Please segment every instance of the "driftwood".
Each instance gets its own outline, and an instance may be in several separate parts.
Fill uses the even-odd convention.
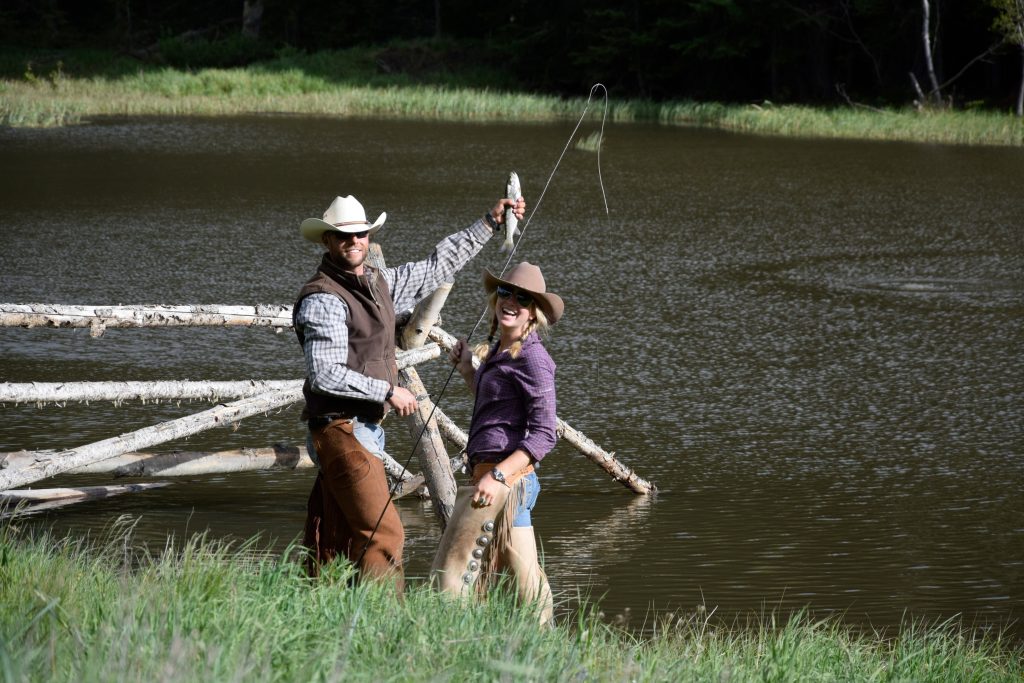
[[[127,453],[67,471],[66,474],[112,474],[115,478],[128,477],[162,476],[179,477],[252,471],[309,469],[315,467],[305,447],[277,444],[267,448],[246,448],[216,452],[178,451],[163,453]],[[414,493],[422,497],[429,497],[429,491],[424,484],[424,476],[407,471],[392,457],[385,453],[382,459],[388,476],[402,482],[394,495],[395,499]],[[0,454],[0,469],[18,469],[35,463],[41,455],[37,452],[16,451]],[[450,463],[451,468],[458,471],[463,465],[461,458],[453,458]]]
[[[0,383],[0,403],[54,403],[100,401],[109,401],[117,403],[128,401],[198,400],[215,401],[223,399],[242,398],[277,390],[301,388],[303,380],[247,380],[243,381],[133,381]]]
[[[75,498],[76,499],[94,499],[168,486],[171,482],[151,482],[136,484],[100,486],[91,486],[68,488],[34,489],[17,489],[0,492],[0,503],[23,502],[42,502]]]
[[[23,515],[33,514],[49,509],[66,506],[86,501],[167,486],[169,482],[153,482],[141,484],[84,487],[76,488],[10,490],[0,494],[0,519],[17,517]]]
[[[236,382],[146,382],[0,383],[0,402],[56,403],[98,400],[215,400],[244,397],[234,403],[68,451],[30,453],[31,463],[21,467],[0,468],[0,491],[113,458],[124,453],[189,435],[302,400],[300,380],[252,380]],[[413,347],[428,337],[437,343],[398,352],[400,383],[416,395],[420,406],[409,422],[428,487],[434,492],[435,508],[443,527],[450,515],[456,489],[452,470],[461,468],[462,458],[448,458],[441,436],[464,449],[467,435],[434,407],[413,366],[452,348],[455,338],[434,324],[451,286],[446,284],[412,311],[399,314],[406,323],[402,344]],[[261,326],[281,329],[291,326],[291,306],[279,305],[235,306],[207,305],[163,306],[88,306],[41,304],[0,304],[0,326],[90,327],[94,337],[101,335],[106,327],[211,326]],[[559,418],[556,433],[615,479],[638,494],[655,493],[656,487]],[[393,460],[384,466],[391,476],[404,480],[403,490],[407,489],[413,476]],[[379,245],[371,242],[368,262],[378,267],[385,267]],[[216,471],[235,471],[224,460]]]
[[[178,451],[159,453],[130,452],[69,470],[66,474],[112,474],[115,478],[141,476],[190,476],[251,471],[307,469],[315,467],[305,448],[278,444],[268,448],[246,448],[216,452]],[[27,451],[17,451],[0,454],[0,469],[19,469],[29,466],[37,460],[41,454]]]
[[[406,419],[414,445],[414,452],[420,465],[433,505],[434,510],[443,530],[452,514],[457,486],[454,477],[452,464],[449,460],[435,420],[430,417],[432,404],[415,368],[411,367],[399,368],[399,384],[417,396],[417,410]],[[426,331],[436,324],[441,309],[451,288],[451,283],[444,283],[431,294],[416,305],[408,316],[402,314],[396,322],[403,329],[398,345],[409,352],[423,346],[426,339]],[[371,242],[368,254],[369,265],[381,269],[387,267],[379,244]]]
[[[445,414],[439,408],[435,408],[434,413],[434,417],[437,421],[439,429],[442,435],[455,445],[464,450],[468,442],[468,434],[460,428]]]
[[[400,371],[400,383],[417,397],[417,409],[407,420],[411,435],[414,440],[414,450],[429,489],[435,513],[443,531],[451,517],[454,507],[457,490],[457,483],[436,421],[433,416],[434,406],[415,368],[409,367]],[[426,339],[426,333],[435,323],[451,288],[451,283],[445,283],[415,307],[411,318],[406,325],[400,342],[403,348],[409,349],[421,346]]]
[[[118,402],[132,400],[153,401],[168,400],[215,400],[250,397],[270,391],[301,388],[303,380],[194,381],[134,381],[112,382],[60,382],[0,383],[0,404],[7,402],[20,403],[60,403],[72,401],[109,401]],[[440,357],[440,348],[433,343],[419,348],[397,352],[398,368],[405,368]]]
[[[558,436],[565,440],[591,461],[598,465],[614,479],[638,494],[651,494],[656,493],[656,485],[642,478],[631,468],[616,459],[614,453],[607,452],[587,437],[558,418],[557,431]]]
[[[104,460],[127,452],[153,446],[168,441],[189,436],[213,427],[228,425],[250,416],[271,411],[302,400],[302,393],[300,389],[277,390],[224,405],[220,405],[206,411],[173,420],[74,449],[57,453],[38,453],[34,464],[15,470],[11,468],[0,470],[0,491],[22,486],[79,467]]]
[[[105,328],[180,326],[261,326],[281,329],[292,327],[291,306],[277,305],[238,306],[232,305],[197,305],[175,306],[151,305],[97,306],[47,304],[0,304],[0,326],[39,327],[90,327],[92,336],[100,336]]]
[[[614,479],[638,494],[652,494],[656,492],[656,485],[638,476],[635,471],[617,459],[614,454],[606,451],[584,435],[559,418],[557,422],[557,435],[564,439],[586,457],[604,470]],[[457,339],[440,328],[434,326],[427,335],[447,352],[453,347]],[[448,418],[444,416],[446,430],[454,426]],[[442,417],[437,410],[435,415],[441,423]],[[478,359],[473,358],[474,367],[479,365]],[[460,446],[465,447],[466,442],[462,441]],[[457,439],[452,439],[454,443],[459,443]]]

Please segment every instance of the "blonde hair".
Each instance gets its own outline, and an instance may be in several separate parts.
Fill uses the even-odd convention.
[[[513,343],[508,350],[511,358],[515,359],[520,355],[523,341],[532,333],[536,331],[540,335],[546,334],[549,328],[549,323],[543,310],[534,302],[530,304],[530,310],[534,319],[525,326],[522,336]],[[482,362],[486,360],[493,345],[494,338],[498,327],[498,321],[496,310],[498,298],[496,292],[490,292],[487,301],[492,315],[490,329],[487,342],[479,344],[473,349],[473,353]]]

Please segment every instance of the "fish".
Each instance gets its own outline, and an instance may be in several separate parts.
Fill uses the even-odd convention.
[[[513,207],[508,207],[505,212],[504,219],[505,239],[500,249],[501,252],[508,252],[513,249],[515,236],[522,233],[518,228],[518,219],[515,214]],[[506,198],[518,201],[522,196],[521,187],[518,175],[515,171],[511,171],[509,175],[506,187]]]

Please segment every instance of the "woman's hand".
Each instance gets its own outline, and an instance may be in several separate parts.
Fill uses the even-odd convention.
[[[506,485],[496,480],[490,472],[489,472],[481,478],[476,487],[472,500],[475,507],[486,507],[493,504],[497,496]]]
[[[474,371],[472,360],[473,360],[473,355],[466,340],[460,338],[454,345],[450,352],[448,357],[450,362],[454,365],[461,375],[466,379],[472,378]]]

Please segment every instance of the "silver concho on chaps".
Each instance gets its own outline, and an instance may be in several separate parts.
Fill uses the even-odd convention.
[[[472,504],[476,486],[461,486],[458,490],[452,516],[442,536],[430,570],[430,583],[441,591],[458,595],[470,595],[477,589],[476,585],[495,541],[495,532],[509,497],[509,488],[502,486],[491,505],[477,507]]]

